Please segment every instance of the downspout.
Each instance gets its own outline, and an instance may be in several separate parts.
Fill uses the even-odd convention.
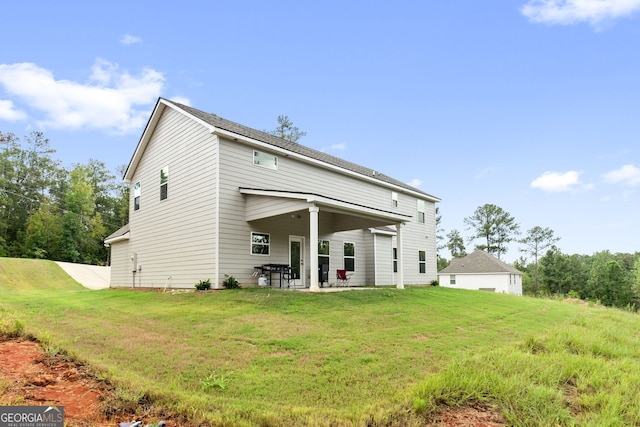
[[[218,136],[214,135],[214,144],[217,148],[216,163],[215,182],[214,189],[216,193],[215,195],[214,210],[215,210],[214,217],[214,231],[215,235],[214,242],[215,246],[214,255],[214,282],[216,287],[219,287],[220,281],[219,267],[220,263],[220,150],[220,142]]]
[[[397,283],[396,285],[397,289],[404,289],[404,261],[403,238],[403,233],[404,223],[401,222],[396,225],[397,235],[397,240],[398,262],[398,268]]]
[[[373,257],[374,265],[374,286],[378,286],[378,261],[377,240],[377,234],[372,232],[373,236],[373,245],[374,259]]]

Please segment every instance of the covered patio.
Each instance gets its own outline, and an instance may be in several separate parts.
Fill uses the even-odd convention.
[[[245,198],[245,220],[250,223],[267,219],[273,219],[285,224],[293,219],[305,219],[308,223],[308,229],[305,233],[305,237],[309,240],[309,277],[310,281],[308,289],[311,292],[322,292],[327,288],[320,288],[318,256],[318,245],[312,242],[318,242],[320,235],[345,231],[365,229],[380,227],[394,227],[396,231],[397,247],[397,274],[396,287],[400,289],[404,288],[403,267],[403,225],[412,218],[411,216],[374,208],[318,194],[302,192],[249,188],[238,189]]]

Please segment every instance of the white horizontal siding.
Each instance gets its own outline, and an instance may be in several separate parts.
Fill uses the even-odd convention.
[[[171,109],[166,109],[161,117],[132,178],[132,183],[141,181],[141,209],[133,212],[133,191],[131,192],[130,225],[130,244],[128,249],[132,254],[137,253],[138,262],[142,267],[136,278],[139,285],[145,287],[163,287],[167,285],[174,287],[191,288],[197,281],[215,277],[216,239],[215,235],[217,146],[215,137],[202,126]],[[169,166],[168,196],[167,200],[160,200],[160,169]]]
[[[141,210],[133,212],[133,191],[131,196],[130,241],[114,250],[119,260],[127,260],[135,252],[142,267],[137,279],[142,286],[191,288],[199,280],[211,278],[214,287],[221,287],[224,273],[233,275],[244,285],[257,284],[252,267],[267,263],[289,263],[289,235],[305,236],[305,258],[310,255],[310,246],[318,243],[309,241],[309,215],[304,202],[279,200],[274,204],[267,198],[252,198],[249,204],[239,191],[240,187],[312,193],[373,208],[414,217],[403,229],[405,284],[425,284],[436,278],[435,221],[435,204],[425,200],[425,224],[417,224],[416,196],[400,189],[392,189],[282,155],[278,155],[278,171],[253,165],[253,147],[211,135],[205,127],[168,107],[160,118],[132,178],[132,183],[140,181],[142,185]],[[391,239],[379,239],[386,243],[378,249],[377,261],[370,255],[373,250],[373,237],[367,229],[328,234],[339,218],[344,224],[352,220],[321,209],[319,220],[320,238],[331,240],[330,282],[335,282],[335,270],[343,267],[343,241],[356,243],[356,269],[352,278],[352,285],[369,283],[377,278],[378,284],[393,284]],[[271,238],[271,252],[269,256],[252,255],[250,251],[251,231],[269,233]],[[118,286],[129,286],[132,278],[130,262],[117,261],[126,267],[116,268],[113,276]],[[159,201],[159,171],[167,165],[169,169],[168,200]],[[427,274],[418,274],[418,250],[426,250]],[[392,206],[391,191],[398,193],[398,207]],[[310,261],[305,259],[305,276],[308,284]],[[247,222],[247,215],[250,219],[273,216],[265,219]]]
[[[417,197],[395,190],[399,194],[398,207],[392,207],[391,190],[353,177],[337,173],[284,156],[278,157],[278,171],[253,165],[253,148],[238,142],[230,141],[221,138],[220,181],[221,210],[220,215],[220,245],[225,249],[221,256],[221,271],[240,271],[239,275],[249,281],[255,280],[247,272],[252,270],[248,266],[271,262],[288,262],[288,238],[289,234],[308,235],[308,225],[294,230],[290,221],[283,224],[274,223],[258,230],[256,223],[249,224],[244,220],[245,202],[239,191],[239,187],[312,193],[400,214],[410,215],[415,219],[404,226],[405,284],[427,284],[436,278],[435,221],[435,204],[425,200],[425,224],[414,222],[417,217]],[[249,254],[249,237],[251,231],[271,232],[272,250],[270,257],[261,257]],[[356,272],[352,279],[354,283],[365,284],[368,279],[365,269],[366,261],[364,246],[360,246],[356,262]],[[427,260],[427,273],[419,274],[418,250],[425,250]],[[331,270],[338,268],[335,261],[339,260],[340,269],[343,263],[341,256],[334,261],[334,252],[331,253]],[[319,232],[323,233],[322,221],[332,215],[321,210]],[[251,206],[251,215],[267,211]],[[361,229],[357,241],[364,245]],[[308,212],[302,211],[302,216],[307,220]]]
[[[450,284],[451,275],[447,274],[439,275],[439,281],[441,286],[455,288],[471,290],[486,289],[494,289],[498,293],[507,293],[515,295],[522,295],[521,275],[515,275],[507,273],[488,273],[484,274],[455,274],[455,284]],[[514,281],[515,277],[515,283],[509,283]]]
[[[119,287],[132,286],[132,264],[130,259],[129,240],[125,240],[110,244],[111,252],[110,287]]]

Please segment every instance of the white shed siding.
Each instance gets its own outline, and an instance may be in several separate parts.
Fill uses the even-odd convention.
[[[508,290],[509,288],[508,293],[515,295],[522,296],[522,275],[512,275],[512,279],[510,280]]]
[[[141,208],[133,211],[133,190],[130,202],[130,240],[128,249],[131,254],[136,253],[141,270],[137,275],[136,284],[145,287],[162,287],[166,285],[190,289],[197,281],[216,277],[215,265],[216,245],[215,225],[216,209],[216,180],[217,154],[216,137],[207,132],[205,128],[172,109],[165,109],[132,178],[132,187],[138,180],[141,184]],[[160,169],[169,166],[168,198],[160,201]]]
[[[286,156],[278,155],[278,171],[253,165],[253,147],[241,143],[220,138],[220,246],[225,249],[220,255],[221,272],[236,275],[240,282],[256,280],[251,277],[252,266],[271,262],[275,263],[288,262],[288,235],[308,235],[307,211],[300,213],[305,223],[298,226],[291,221],[263,226],[265,220],[246,223],[245,218],[245,200],[239,191],[239,187],[313,193],[401,214],[417,217],[416,198],[397,189],[392,190],[399,193],[399,207],[391,207],[391,189],[350,176],[337,173]],[[434,203],[425,200],[427,224],[419,224],[413,221],[404,228],[405,256],[405,284],[425,284],[436,278]],[[250,254],[250,231],[266,232],[271,234],[271,255],[267,257]],[[366,280],[363,233],[360,229],[354,238],[357,245],[356,272],[352,278],[353,284],[364,284]],[[427,251],[427,274],[419,274],[417,259],[419,249]],[[336,246],[332,239],[330,279],[335,275],[335,269],[342,266],[342,258],[338,265],[333,262],[337,255]],[[330,218],[330,214],[321,209],[319,230],[322,235],[322,223]],[[337,241],[338,250],[342,255],[342,244]],[[343,239],[336,233],[332,238]],[[309,242],[305,242],[308,254]]]
[[[441,286],[455,288],[472,290],[487,289],[493,289],[498,293],[507,293],[515,295],[522,295],[521,279],[522,275],[515,275],[508,273],[486,273],[484,274],[455,274],[455,284],[450,284],[451,275],[448,274],[440,275],[439,280]],[[514,275],[516,283],[514,283]]]

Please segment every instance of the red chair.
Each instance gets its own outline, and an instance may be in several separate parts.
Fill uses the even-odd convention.
[[[337,270],[337,274],[336,276],[337,282],[336,286],[339,287],[344,286],[348,286],[349,282],[350,279],[352,274],[347,274],[347,270],[341,269],[343,270]]]

